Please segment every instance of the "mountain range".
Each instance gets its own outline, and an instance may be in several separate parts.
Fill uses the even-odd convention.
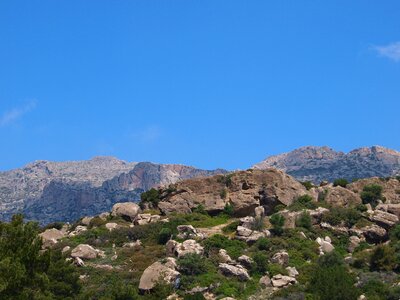
[[[24,214],[26,219],[39,221],[45,223],[56,221],[72,221],[84,216],[94,215],[110,209],[114,203],[129,201],[135,202],[139,200],[141,193],[155,187],[164,186],[184,180],[199,177],[205,177],[228,173],[224,169],[210,170],[204,170],[182,165],[170,164],[158,164],[146,162],[127,162],[111,157],[96,157],[90,160],[66,162],[37,161],[29,164],[22,168],[4,172],[0,172],[0,220],[8,220],[14,214],[20,212]],[[301,181],[311,181],[317,184],[324,180],[331,181],[338,178],[344,178],[351,180],[357,178],[396,176],[400,174],[400,152],[377,146],[356,149],[348,153],[338,152],[328,147],[307,146],[282,154],[269,157],[253,166],[254,169],[262,169],[275,168],[283,171]]]

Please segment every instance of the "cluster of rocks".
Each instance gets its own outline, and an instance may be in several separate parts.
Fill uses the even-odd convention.
[[[319,246],[319,253],[320,255],[324,255],[324,254],[332,252],[335,249],[333,245],[332,246],[332,241],[330,237],[329,236],[325,236],[325,238],[323,239],[319,237],[316,240]]]
[[[271,234],[269,230],[263,229],[262,231],[254,230],[256,222],[263,222],[263,220],[261,216],[255,217],[249,216],[240,219],[240,223],[236,229],[236,234],[235,238],[239,240],[244,241],[247,243],[252,243],[256,242],[259,238],[265,237],[269,237]]]
[[[201,239],[199,240],[206,238],[206,236],[205,234],[200,232],[195,228],[191,225],[180,225],[178,226],[177,227],[178,232],[177,237],[180,239]]]
[[[204,248],[195,240],[190,239],[184,241],[180,243],[174,240],[169,240],[166,244],[166,255],[172,257],[181,257],[187,254],[194,254],[203,255],[204,251]]]

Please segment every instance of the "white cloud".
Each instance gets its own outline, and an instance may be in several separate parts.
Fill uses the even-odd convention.
[[[31,100],[23,105],[24,106],[15,107],[12,109],[3,113],[3,114],[0,118],[0,127],[4,127],[11,124],[22,117],[24,115],[28,113],[33,110],[36,106],[37,102],[35,100]]]
[[[154,141],[158,140],[161,135],[161,129],[157,126],[156,125],[152,125],[152,126],[147,127],[138,131],[133,133],[132,137],[139,140],[140,141],[146,143],[154,142]]]
[[[380,56],[386,57],[396,62],[400,62],[400,42],[396,42],[385,46],[377,46],[373,47],[375,51],[377,51]]]

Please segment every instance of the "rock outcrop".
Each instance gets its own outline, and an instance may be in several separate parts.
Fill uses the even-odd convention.
[[[256,207],[263,206],[267,214],[273,211],[274,207],[279,204],[290,205],[297,197],[308,193],[303,185],[281,171],[274,169],[266,170],[254,170],[234,172],[228,175],[219,175],[207,178],[201,178],[182,181],[175,184],[172,189],[161,189],[161,201],[158,205],[159,209],[165,214],[178,213],[189,213],[200,205],[210,214],[216,214],[223,211],[227,205],[232,205],[235,216],[246,216],[254,214]]]
[[[366,178],[375,176],[382,177],[394,176],[400,174],[400,152],[378,146],[356,149],[348,153],[338,152],[328,147],[321,147],[310,146],[300,148],[290,152],[274,156],[270,156],[263,161],[252,166],[257,169],[276,168],[284,171],[301,181],[311,181],[318,184],[325,180],[332,181],[338,178],[345,178],[351,180],[357,178]]]
[[[176,261],[172,258],[167,258],[165,262],[156,262],[146,268],[142,275],[140,279],[139,285],[139,289],[144,292],[150,291],[155,287],[157,283],[162,282],[173,285],[179,277],[180,273],[176,269]]]

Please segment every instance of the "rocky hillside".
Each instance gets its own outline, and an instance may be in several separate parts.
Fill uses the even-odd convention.
[[[75,299],[105,299],[234,300],[289,299],[346,299],[350,300],[371,299],[400,299],[400,258],[397,254],[400,248],[400,178],[368,178],[351,183],[341,182],[341,185],[325,184],[305,187],[290,176],[276,169],[242,171],[205,178],[191,179],[144,192],[141,203],[117,203],[110,210],[93,217],[85,217],[72,224],[55,224],[56,228],[47,227],[42,230],[43,248],[62,252],[62,262],[69,262],[79,276],[81,289],[75,288]],[[66,289],[56,290],[52,293],[62,293]],[[5,291],[14,292],[11,285]]]
[[[67,162],[60,162],[38,161],[28,165],[23,168],[0,173],[0,219],[7,219],[16,212],[23,212],[28,219],[38,220],[43,223],[54,221],[64,221],[76,219],[83,215],[92,215],[108,209],[115,203],[122,201],[138,201],[142,192],[152,187],[173,183],[179,180],[200,176],[208,176],[224,172],[223,170],[211,171],[200,170],[192,167],[177,165],[163,165],[148,163],[129,163],[110,157],[97,157],[89,161]]]
[[[263,161],[252,166],[257,169],[264,169],[272,167],[279,169],[293,176],[300,181],[310,181],[318,183],[324,180],[332,181],[338,178],[344,178],[351,180],[358,178],[365,178],[377,176],[382,177],[394,176],[400,174],[400,152],[378,146],[356,149],[348,153],[338,152],[328,147],[316,147],[311,146],[307,147],[303,147],[287,153],[269,157]]]

